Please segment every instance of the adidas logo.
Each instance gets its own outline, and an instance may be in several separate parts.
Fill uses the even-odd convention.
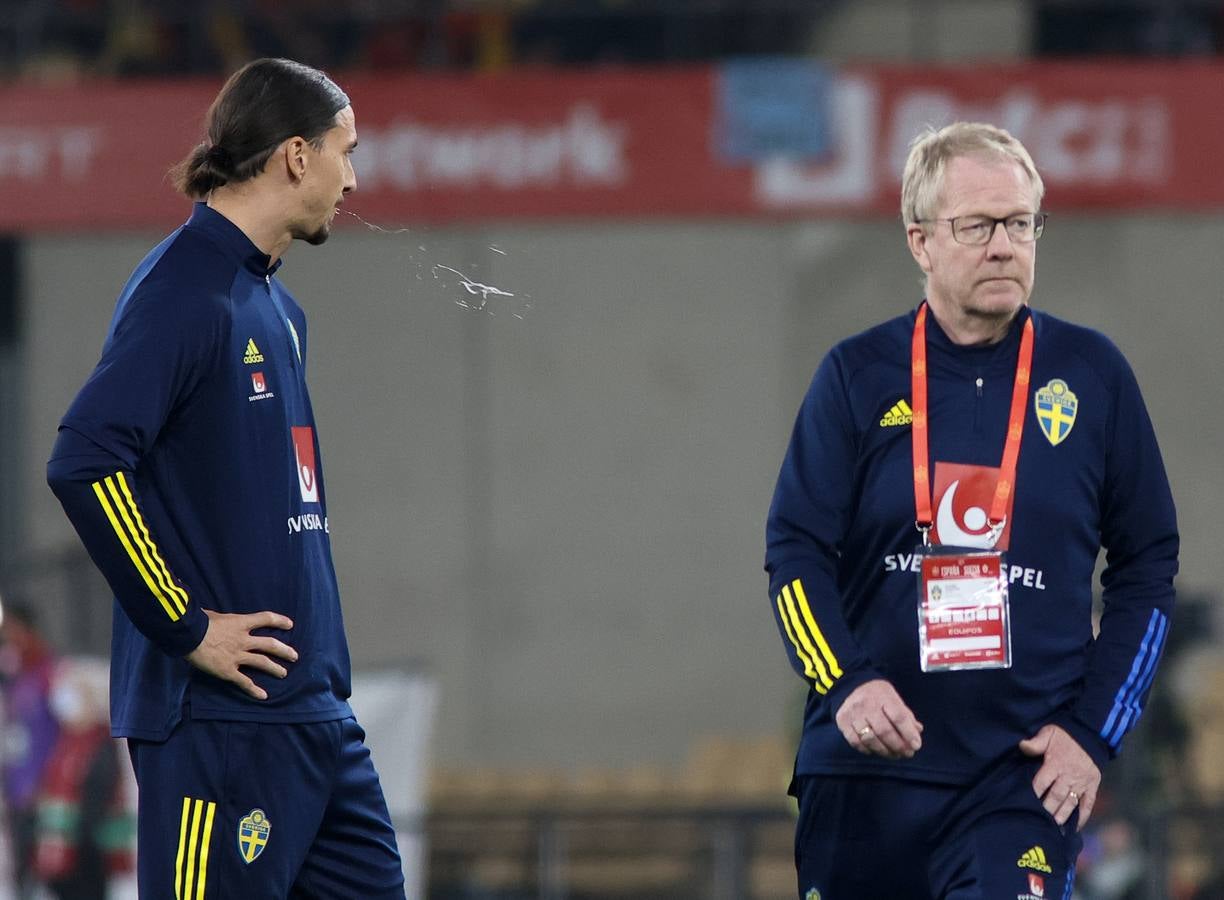
[[[245,349],[244,364],[254,364],[264,362],[264,355],[260,352],[253,339],[249,338]]]
[[[1034,846],[1023,854],[1017,861],[1017,867],[1031,869],[1049,874],[1053,869],[1048,865],[1043,848],[1039,846]]]
[[[911,408],[904,398],[895,403],[891,408],[878,423],[883,427],[902,426],[912,424],[913,413]]]

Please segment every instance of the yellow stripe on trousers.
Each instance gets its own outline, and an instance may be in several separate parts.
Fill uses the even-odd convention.
[[[175,865],[175,900],[204,900],[205,894],[209,851],[216,803],[184,797],[180,825],[180,836]]]
[[[179,841],[175,865],[175,900],[182,900],[182,863],[187,841],[186,837],[191,805],[191,799],[184,796],[181,817]]]
[[[207,806],[207,812],[204,827],[204,832],[200,855],[197,895],[196,900],[204,900],[205,894],[205,888],[208,869],[208,860],[212,828],[216,803],[211,801]]]

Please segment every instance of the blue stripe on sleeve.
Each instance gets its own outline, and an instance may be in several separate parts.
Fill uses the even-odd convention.
[[[1126,680],[1119,690],[1109,716],[1100,733],[1112,748],[1116,749],[1125,733],[1138,717],[1142,709],[1141,698],[1151,684],[1167,633],[1167,617],[1158,610],[1153,610],[1145,634]]]
[[[1168,629],[1167,619],[1162,615],[1160,621],[1160,627],[1154,641],[1154,649],[1150,656],[1137,688],[1129,699],[1127,711],[1117,729],[1111,743],[1115,746],[1137,721],[1142,711],[1141,699],[1153,682],[1157,663],[1162,653]]]

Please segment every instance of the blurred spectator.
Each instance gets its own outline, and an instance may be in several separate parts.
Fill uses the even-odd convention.
[[[1224,864],[1217,863],[1213,872],[1206,881],[1197,888],[1188,900],[1221,900],[1224,896]]]
[[[580,65],[707,61],[745,54],[802,54],[810,31],[821,24],[823,12],[836,6],[836,0],[729,0],[698,5],[684,0],[567,0],[299,0],[294,4],[262,0],[9,0],[0,22],[0,65],[31,78],[79,78],[91,75],[146,76],[228,72],[255,56],[284,56],[329,69],[498,69],[510,64]],[[1168,0],[1162,3],[1109,0],[1033,0],[1033,55],[1066,57],[1092,55],[1177,57],[1217,55],[1224,45],[1224,9],[1220,4],[1193,0]]]
[[[1113,818],[1104,821],[1085,836],[1085,847],[1079,863],[1080,872],[1076,885],[1078,900],[1147,900],[1145,879],[1150,864],[1141,845],[1134,824],[1123,818]]]
[[[37,799],[46,764],[60,730],[50,707],[50,693],[55,660],[47,643],[40,634],[32,610],[20,603],[5,603],[0,630],[0,671],[4,712],[3,781],[4,799],[7,812],[16,896],[20,900],[29,897],[32,888],[31,873],[37,810]]]
[[[11,51],[9,59],[14,61],[23,76],[37,80],[68,80],[80,77],[90,62],[99,56],[104,45],[108,12],[104,0],[51,0],[44,2],[27,0],[16,5],[9,16],[0,17],[0,28],[4,33],[5,49]]]
[[[651,3],[644,0],[571,0],[566,3],[522,0],[299,0],[294,4],[262,0],[13,0],[11,14],[0,18],[0,66],[6,57],[15,60],[10,70],[29,78],[61,80],[99,75],[125,77],[228,72],[254,56],[290,57],[315,66],[339,70],[437,69],[498,70],[510,64],[592,65],[714,60],[732,55],[802,53],[807,33],[834,0],[776,0],[765,5],[742,0],[696,6],[684,0]]]
[[[1074,3],[1044,1],[1037,4],[1035,54],[1042,56],[1120,56],[1181,57],[1210,55],[1219,52],[1221,33],[1220,11],[1217,4],[1181,0],[1159,3],[1110,0],[1084,0]]]
[[[110,876],[131,872],[135,822],[125,806],[118,745],[109,735],[106,693],[106,663],[74,661],[59,664],[50,699],[62,731],[48,762],[39,799],[34,865],[38,876],[60,900],[105,900]]]
[[[247,38],[254,56],[290,58],[316,67],[347,67],[351,62],[359,32],[359,14],[352,3],[337,3],[333,0],[297,0],[292,5],[276,0],[249,0],[246,4],[248,16],[245,21]]]

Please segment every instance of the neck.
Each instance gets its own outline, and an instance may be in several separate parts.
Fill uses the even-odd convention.
[[[954,313],[948,310],[943,304],[928,298],[928,306],[932,315],[951,342],[959,346],[986,346],[1000,342],[1005,338],[1012,323],[1020,311],[1021,307],[1006,313],[993,315],[960,311]]]
[[[258,249],[269,256],[269,265],[274,264],[284,253],[292,241],[292,237],[276,202],[252,186],[240,185],[232,187],[224,186],[212,191],[207,199],[207,206],[225,217],[245,234]]]

